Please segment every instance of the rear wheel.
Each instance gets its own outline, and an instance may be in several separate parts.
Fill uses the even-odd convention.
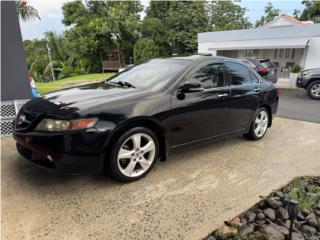
[[[112,177],[116,180],[122,182],[129,182],[137,180],[143,177],[149,173],[156,163],[158,159],[159,149],[159,145],[158,140],[154,133],[150,130],[146,128],[140,127],[135,127],[121,135],[114,145],[109,163],[109,171]]]
[[[309,86],[307,88],[307,93],[310,98],[315,99],[320,99],[320,79],[319,81],[315,81],[309,84]]]
[[[256,113],[253,121],[250,127],[250,131],[246,134],[244,135],[247,139],[254,140],[258,140],[262,138],[266,134],[268,126],[269,120],[269,116],[268,112],[266,108],[260,108]]]

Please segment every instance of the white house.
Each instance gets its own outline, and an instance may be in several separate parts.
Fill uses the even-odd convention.
[[[320,67],[320,24],[315,24],[309,21],[300,21],[283,13],[282,15],[261,27],[252,29],[226,31],[198,33],[198,53],[211,53],[215,55],[239,58],[246,57],[269,58],[278,66],[280,73],[284,73],[284,70],[293,65],[298,64],[305,69]]]

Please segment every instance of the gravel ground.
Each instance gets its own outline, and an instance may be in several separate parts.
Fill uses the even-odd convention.
[[[1,177],[2,181],[2,199],[1,203],[2,213],[2,239],[10,240],[23,239],[27,240],[50,239],[96,239],[199,239],[205,237],[221,224],[222,220],[229,219],[247,209],[259,200],[258,195],[266,195],[290,181],[293,177],[301,175],[320,175],[319,149],[320,135],[315,133],[320,131],[319,124],[277,118],[264,139],[257,142],[246,141],[241,137],[199,147],[185,149],[172,153],[167,162],[162,162],[145,178],[137,182],[126,184],[116,183],[101,175],[61,176],[51,175],[18,156],[12,139],[2,139]]]

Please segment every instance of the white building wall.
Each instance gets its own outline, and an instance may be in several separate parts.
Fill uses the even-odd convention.
[[[217,54],[217,51],[215,50],[209,50],[211,51],[207,50],[211,47],[209,46],[213,44],[209,42],[200,43],[202,42],[199,43],[198,41],[198,53],[210,53],[214,56],[218,55]]]
[[[320,37],[312,37],[309,42],[309,46],[307,51],[305,64],[304,68],[307,69],[316,68],[320,68]]]

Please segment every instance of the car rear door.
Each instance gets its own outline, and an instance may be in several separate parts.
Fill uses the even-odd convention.
[[[250,126],[254,114],[259,105],[259,98],[261,90],[259,85],[259,79],[253,80],[252,77],[253,72],[244,65],[236,62],[227,61],[225,64],[226,68],[226,74],[229,84],[231,88],[230,101],[230,113],[229,131],[231,132],[240,131],[246,129]]]
[[[171,98],[171,111],[172,115],[169,146],[175,146],[224,134],[228,131],[229,106],[230,88],[226,83],[224,71],[224,62],[207,61],[195,67],[184,79],[180,84],[180,86],[187,82],[200,82],[203,90],[198,92],[180,93],[178,89],[174,93]]]

